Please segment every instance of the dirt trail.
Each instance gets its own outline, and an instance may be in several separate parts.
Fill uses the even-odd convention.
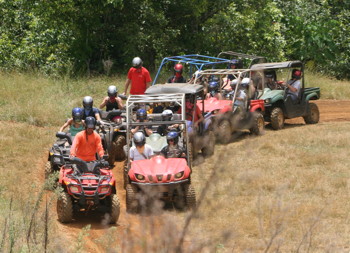
[[[105,233],[110,226],[101,224],[101,217],[98,215],[89,215],[80,217],[74,222],[70,224],[60,224],[57,220],[57,225],[61,235],[65,235],[75,243],[79,234],[86,225],[91,224],[89,235],[84,238],[85,244],[84,249],[88,252],[105,252],[105,250],[101,248],[100,243],[96,242],[96,238],[102,238]],[[130,226],[134,227],[139,225],[140,220],[138,216],[126,214],[125,207],[125,191],[123,188],[123,176],[122,172],[123,168],[123,162],[117,162],[113,170],[114,175],[117,181],[117,190],[121,205],[121,214],[117,225],[116,225],[118,237],[117,242],[121,243],[124,235],[124,231]],[[345,101],[327,100],[314,101],[318,105],[320,112],[320,123],[350,121],[350,100]],[[303,118],[298,118],[296,119],[286,120],[286,125],[299,124],[305,124]]]

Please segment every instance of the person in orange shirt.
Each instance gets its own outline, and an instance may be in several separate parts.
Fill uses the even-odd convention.
[[[101,138],[98,133],[94,131],[96,125],[96,121],[94,117],[89,116],[85,120],[85,130],[78,133],[75,137],[72,146],[70,150],[70,157],[76,157],[86,162],[95,161],[96,159],[96,152],[102,158],[104,155],[104,150],[102,146]]]

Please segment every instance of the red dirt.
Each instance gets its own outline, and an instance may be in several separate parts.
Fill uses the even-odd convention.
[[[96,243],[95,239],[102,238],[105,233],[110,226],[110,225],[101,225],[101,217],[95,215],[81,216],[74,222],[70,224],[61,224],[57,221],[58,230],[60,235],[66,235],[74,244],[77,240],[79,234],[82,228],[91,223],[91,228],[88,236],[85,237],[84,242],[84,252],[105,252],[105,249],[100,248],[102,243]],[[135,215],[126,214],[125,207],[125,191],[123,188],[123,176],[122,172],[123,168],[123,162],[117,162],[113,171],[117,181],[117,193],[121,203],[121,214],[117,225],[116,225],[118,236],[117,242],[121,245],[126,230],[129,226],[133,227],[141,225],[139,217]],[[313,101],[318,105],[320,113],[320,123],[329,122],[335,122],[350,121],[350,101],[325,100]],[[295,119],[286,120],[286,125],[297,124],[304,124],[303,118],[297,118]]]

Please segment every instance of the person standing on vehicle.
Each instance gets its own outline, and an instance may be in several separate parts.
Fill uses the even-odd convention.
[[[181,64],[176,64],[174,67],[174,75],[168,79],[167,83],[186,83],[186,79],[182,76],[183,69],[183,65]]]
[[[83,116],[83,109],[78,107],[74,107],[72,111],[72,118],[68,120],[67,121],[60,129],[60,130],[58,131],[63,132],[66,127],[70,126],[69,131],[70,136],[73,137],[79,132],[85,129],[84,121],[82,120]]]
[[[135,57],[132,61],[132,67],[129,69],[127,77],[125,84],[125,89],[123,95],[125,95],[128,91],[129,86],[131,85],[130,94],[133,95],[140,95],[144,94],[146,89],[149,87],[152,80],[149,72],[146,68],[142,66],[143,63],[140,57]]]
[[[79,158],[86,162],[95,161],[97,152],[100,157],[104,157],[104,150],[102,144],[101,137],[94,130],[96,126],[96,119],[90,116],[85,119],[85,130],[78,133],[75,137],[72,146],[70,150],[70,156]]]
[[[110,111],[114,109],[123,109],[123,105],[122,100],[119,96],[118,98],[118,90],[115,85],[111,85],[110,87],[109,85],[107,92],[108,96],[104,98],[103,102],[100,105],[100,109],[102,109],[105,107],[106,107],[106,111]]]
[[[179,139],[179,135],[178,132],[174,131],[170,131],[166,136],[168,145],[163,148],[160,153],[160,154],[166,158],[186,158],[186,153],[185,149],[178,144]]]
[[[101,120],[100,113],[99,109],[93,107],[93,100],[91,96],[85,96],[83,99],[83,105],[84,109],[83,120],[90,116],[95,118],[97,120]]]
[[[147,144],[146,145],[146,140],[145,136],[143,132],[138,132],[134,134],[133,139],[135,146],[132,146],[129,151],[129,154],[131,161],[142,160],[146,159],[150,159],[154,154],[152,147]]]
[[[301,83],[300,81],[302,72],[301,71],[297,69],[293,69],[292,74],[292,79],[288,81],[286,85],[287,89],[287,93],[286,94],[287,98],[290,97],[294,103],[298,101],[300,86],[301,88]]]

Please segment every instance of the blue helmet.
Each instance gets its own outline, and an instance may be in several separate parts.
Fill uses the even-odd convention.
[[[219,87],[219,83],[216,81],[210,81],[208,86],[209,92],[212,91],[218,91]]]
[[[172,140],[174,141],[174,144],[177,144],[179,139],[179,135],[178,132],[174,131],[170,131],[167,135],[166,137],[168,145],[169,143],[169,141]]]
[[[83,116],[83,109],[78,107],[76,107],[72,109],[72,117],[74,121],[80,122],[82,120]]]
[[[147,112],[146,110],[141,108],[142,109],[138,109],[136,113],[136,118],[139,120],[146,120],[147,118]]]

